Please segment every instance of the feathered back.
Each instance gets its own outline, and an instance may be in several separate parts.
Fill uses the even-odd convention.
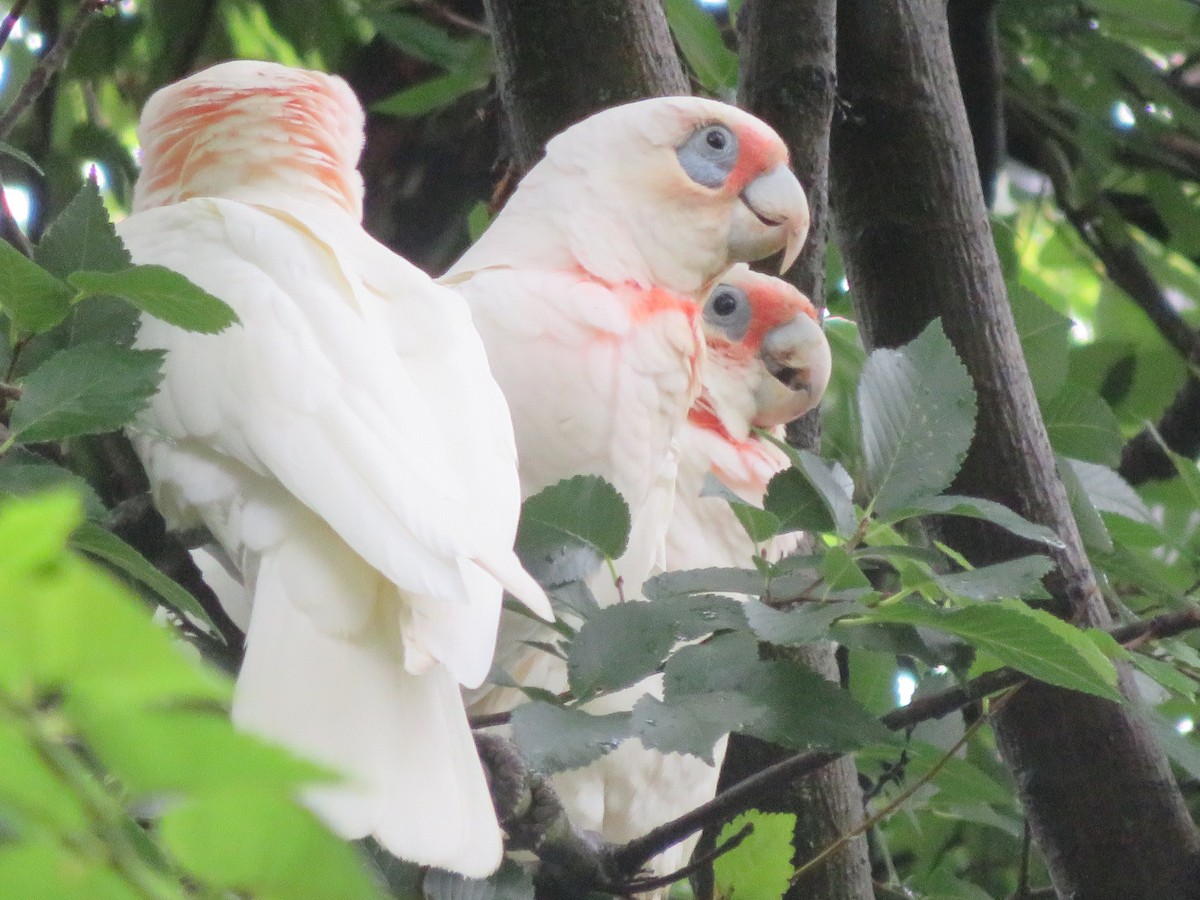
[[[157,91],[145,105],[138,132],[142,150],[142,171],[134,189],[134,212],[204,196],[270,204],[272,198],[303,194],[311,199],[328,200],[357,219],[362,215],[363,182],[356,168],[364,141],[364,116],[354,93],[342,79],[317,72],[257,61],[233,61],[216,65]]]
[[[642,287],[654,285],[685,293],[698,291],[730,264],[727,241],[735,217],[743,213],[739,196],[752,179],[787,162],[787,147],[770,127],[752,115],[720,101],[694,97],[650,98],[602,110],[550,139],[543,159],[530,170],[491,227],[451,270],[448,277],[492,266],[565,270],[581,268],[608,283],[632,283]],[[723,125],[737,138],[737,163],[720,184],[699,184],[680,164],[679,149],[700,130],[709,125]]]

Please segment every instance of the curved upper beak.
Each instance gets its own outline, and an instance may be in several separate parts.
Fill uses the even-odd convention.
[[[820,402],[830,379],[832,362],[829,344],[820,325],[807,315],[801,314],[785,324],[776,327],[766,334],[762,342],[760,356],[771,377],[762,377],[755,395],[756,409],[753,424],[759,427],[772,427],[792,421],[812,409]]]
[[[731,255],[738,260],[751,261],[763,258],[783,248],[781,274],[789,269],[800,252],[808,232],[810,215],[806,194],[797,178],[784,163],[751,181],[740,194],[741,206],[735,213],[730,238]]]

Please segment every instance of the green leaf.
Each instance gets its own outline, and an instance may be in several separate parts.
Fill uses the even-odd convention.
[[[74,716],[89,749],[105,769],[120,778],[124,787],[138,797],[171,792],[203,792],[240,789],[276,791],[281,797],[304,785],[338,781],[339,776],[256,737],[236,730],[223,712],[182,709],[138,710],[82,707]]]
[[[72,535],[71,547],[110,564],[151,591],[171,608],[193,618],[215,635],[220,634],[202,607],[192,594],[157,569],[136,550],[118,537],[100,526],[89,522],[81,525]]]
[[[719,29],[713,17],[692,0],[666,0],[665,7],[669,25],[688,63],[705,89],[716,94],[730,91],[736,86],[738,73],[738,56],[725,46]]]
[[[687,697],[704,696],[714,701],[711,708],[716,712],[722,697],[739,697],[736,703],[729,703],[730,729],[752,734],[764,740],[796,748],[823,747],[831,749],[853,749],[875,741],[893,741],[891,733],[855,701],[848,692],[803,667],[783,660],[760,660],[757,639],[746,631],[715,635],[710,641],[678,650],[665,665],[664,702],[670,706]],[[644,742],[654,739],[644,730],[638,730]]]
[[[712,472],[707,472],[701,493],[701,497],[718,497],[725,500],[753,543],[762,544],[780,532],[782,523],[777,516],[746,501],[721,482]]]
[[[935,320],[913,342],[898,350],[878,349],[869,356],[859,383],[858,398],[862,419],[862,437],[868,477],[875,493],[874,510],[883,517],[926,496],[940,493],[951,483],[965,457],[974,431],[975,399],[971,378],[942,330],[940,320]]]
[[[1119,464],[1121,451],[1124,442],[1118,421],[1107,403],[1098,394],[1069,382],[1056,396],[1042,406],[1042,411],[1052,446],[1058,454],[1112,467]]]
[[[130,256],[116,234],[96,184],[89,179],[47,228],[35,251],[34,258],[37,263],[59,278],[67,278],[71,273],[85,269],[103,272],[114,272],[131,266]]]
[[[23,819],[64,836],[84,829],[88,826],[87,813],[81,801],[46,764],[24,734],[13,724],[0,717],[0,759],[4,759],[4,765],[0,767],[0,808],[4,808],[6,820],[15,812],[18,826]]]
[[[1076,471],[1065,457],[1056,454],[1055,458],[1057,471],[1066,493],[1068,501],[1086,550],[1108,553],[1115,549],[1110,533],[1079,479]]]
[[[142,900],[146,895],[128,886],[123,879],[103,863],[80,859],[79,854],[50,843],[38,841],[8,845],[0,844],[0,896],[15,898],[36,898],[42,900]]]
[[[262,900],[286,900],[303,896],[307,900],[383,900],[384,896],[350,846],[329,832],[313,815],[293,801],[266,791],[243,789],[206,795],[186,802],[166,812],[158,826],[164,843],[185,870],[200,881],[223,889],[251,895]]]
[[[1044,611],[1034,610],[1017,600],[1006,600],[996,603],[943,611],[919,600],[878,607],[870,613],[869,621],[902,623],[930,627],[956,636],[1008,666],[1047,683],[1121,702],[1122,698],[1116,687],[1116,673],[1110,661],[1082,631]]]
[[[367,10],[366,16],[384,38],[411,56],[447,69],[456,69],[471,57],[477,40],[462,40],[454,38],[444,29],[410,13],[379,10]]]
[[[714,749],[718,741],[760,714],[757,704],[743,693],[730,691],[712,691],[674,697],[668,703],[646,693],[636,702],[632,711],[632,729],[644,747],[664,753],[677,753],[695,756],[711,766],[715,765]]]
[[[610,692],[635,684],[653,673],[679,641],[695,639],[718,630],[745,627],[745,621],[738,602],[729,598],[710,595],[675,597],[652,602],[628,602],[614,605],[598,611],[585,622],[568,648],[568,672],[571,691],[576,697],[585,698],[599,691]]]
[[[667,598],[700,593],[728,593],[760,596],[767,588],[762,574],[752,569],[708,568],[706,569],[682,570],[660,574],[648,579],[643,586],[643,593],[646,600],[657,601]]]
[[[781,519],[789,531],[804,528],[832,532],[848,538],[858,526],[851,497],[854,486],[849,474],[837,463],[829,463],[810,451],[796,448],[784,442],[767,431],[759,431],[760,436],[782,450],[792,462],[792,468],[775,475],[767,488],[767,496],[763,505]],[[810,512],[811,499],[809,491],[814,491],[826,511],[828,527],[817,528],[816,523],[822,520],[820,512]],[[809,515],[814,516],[814,527],[797,524]],[[795,475],[788,475],[788,471],[796,473],[808,484],[808,489],[799,484]]]
[[[797,604],[786,610],[779,610],[757,600],[751,599],[744,604],[743,612],[751,628],[760,640],[783,646],[794,646],[808,644],[827,639],[829,627],[838,619],[863,612],[864,608],[858,601],[818,602],[809,602]]]
[[[1008,292],[1019,337],[1036,393],[1041,398],[1049,398],[1058,393],[1066,382],[1068,370],[1068,354],[1071,320],[1055,310],[1033,292],[1011,281]]]
[[[399,92],[371,107],[372,111],[379,114],[403,117],[418,117],[446,107],[461,96],[486,87],[488,79],[472,72],[452,72],[428,80]]]
[[[600,758],[613,750],[633,733],[630,713],[619,712],[606,715],[591,715],[580,709],[560,706],[540,701],[532,701],[518,706],[512,713],[512,738],[531,768],[545,774],[582,767]]]
[[[16,328],[35,333],[47,331],[65,318],[75,295],[71,288],[29,259],[5,241],[0,241],[0,309],[9,316]]]
[[[0,154],[14,159],[22,163],[30,168],[39,175],[44,177],[45,173],[35,160],[25,152],[14,146],[4,141],[0,141]]]
[[[993,779],[968,760],[952,756],[946,759],[944,749],[919,740],[912,740],[903,747],[910,779],[926,773],[940,763],[942,767],[931,783],[938,788],[938,805],[954,802],[977,802],[1006,805],[1013,799],[1009,788]],[[895,748],[866,747],[856,754],[856,760],[863,769],[873,770],[881,764],[893,765],[897,762]]]
[[[1062,540],[1048,527],[1030,522],[1007,507],[993,501],[956,495],[941,495],[916,500],[910,507],[894,512],[890,520],[895,521],[919,514],[946,515],[956,515],[986,520],[1019,536],[1051,547],[1060,548],[1064,546]]]
[[[821,570],[826,593],[851,592],[865,592],[871,590],[871,583],[845,548],[839,545],[828,549],[822,561]]]
[[[957,573],[936,575],[935,580],[948,593],[980,601],[1004,598],[1029,598],[1048,599],[1049,595],[1040,580],[1054,568],[1054,562],[1047,557],[1039,555],[1032,555]]]
[[[78,290],[89,295],[113,295],[121,297],[146,313],[189,331],[215,335],[239,320],[235,312],[222,300],[210,294],[173,270],[157,265],[141,265],[115,272],[97,271],[78,271],[68,276],[68,282]]]
[[[1153,516],[1140,496],[1113,468],[1066,457],[1065,462],[1069,465],[1080,485],[1097,511],[1121,516],[1145,524],[1154,524]]]
[[[159,386],[162,353],[158,351],[136,350],[93,344],[86,344],[61,351],[48,359],[24,380],[21,397],[12,407],[10,425],[13,436],[27,443],[62,439],[79,435],[113,431],[130,422],[146,405]]]
[[[787,890],[794,870],[791,860],[793,855],[792,836],[796,826],[796,815],[780,813],[765,813],[755,810],[738,816],[722,829],[717,846],[732,838],[748,824],[753,825],[753,831],[739,846],[717,858],[713,864],[713,875],[719,896],[733,900],[755,900],[782,897]]]
[[[780,523],[779,532],[786,532],[803,530],[816,533],[841,531],[830,510],[829,501],[813,484],[806,474],[797,468],[788,468],[771,477],[764,499],[764,508],[775,516]]]
[[[564,556],[582,551],[591,558],[574,570],[566,580],[583,577],[602,558],[617,559],[624,553],[629,535],[630,519],[628,507],[616,489],[599,477],[580,475],[548,487],[525,501],[522,510],[516,545],[522,559],[534,574],[540,577],[546,572],[558,569]]]
[[[19,456],[15,450],[0,456],[0,497],[27,497],[56,488],[67,487],[81,497],[87,517],[95,520],[106,515],[107,511],[92,486],[84,479],[75,473],[29,454],[25,457]],[[33,457],[29,462],[21,460]]]

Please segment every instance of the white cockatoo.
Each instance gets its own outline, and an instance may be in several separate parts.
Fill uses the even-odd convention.
[[[466,298],[512,412],[525,497],[574,474],[600,475],[614,485],[630,506],[632,527],[628,551],[616,566],[623,583],[636,589],[661,560],[675,477],[673,443],[699,391],[704,352],[700,311],[708,286],[735,261],[757,259],[783,249],[784,269],[796,258],[807,232],[809,213],[804,191],[788,167],[787,146],[769,126],[738,108],[699,97],[647,99],[601,111],[555,136],[491,225],[441,280]],[[554,638],[529,620],[504,614],[496,664],[522,683],[550,688],[559,678],[553,657],[528,647],[527,640]],[[510,708],[522,695],[508,688],[473,695],[472,713],[498,712]],[[615,602],[619,595],[606,571],[590,582],[601,604]]]
[[[548,618],[548,600],[511,551],[521,502],[509,412],[463,300],[375,241],[361,228],[362,180],[355,167],[363,144],[363,110],[348,86],[338,78],[269,63],[240,61],[216,66],[156,92],[144,110],[139,132],[143,157],[131,215],[118,228],[134,260],[173,268],[233,306],[241,321],[218,335],[190,334],[154,318],[144,317],[136,345],[166,351],[162,387],[132,431],[159,505],[173,526],[207,526],[240,576],[252,601],[245,660],[235,686],[234,721],[349,776],[348,782],[313,789],[306,800],[345,837],[373,836],[396,856],[474,876],[490,874],[502,859],[501,835],[460,696],[460,685],[477,686],[490,669],[503,586]]]
[[[790,465],[784,452],[752,431],[753,427],[772,429],[781,438],[783,426],[819,404],[831,374],[831,351],[809,298],[787,283],[738,265],[722,276],[703,306],[703,325],[708,352],[703,375],[703,389],[678,437],[678,475],[674,508],[666,538],[666,570],[724,567],[747,568],[756,553],[774,562],[796,548],[798,534],[783,535],[756,547],[722,496],[701,496],[708,476],[713,475],[745,501],[761,506],[770,478]],[[553,782],[574,824],[599,832],[607,842],[624,843],[714,797],[726,739],[714,748],[715,766],[691,755],[661,753],[631,739],[589,766],[557,774]],[[662,678],[659,674],[627,689],[588,703],[587,710],[596,714],[628,710],[646,692],[662,697]],[[681,869],[690,857],[696,837],[670,848],[651,862],[653,873],[661,876]],[[665,889],[645,896],[666,897]]]

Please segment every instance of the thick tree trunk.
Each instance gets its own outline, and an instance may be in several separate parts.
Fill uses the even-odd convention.
[[[740,104],[762,118],[782,135],[791,150],[792,166],[807,191],[813,222],[807,242],[789,278],[819,306],[823,305],[825,253],[828,227],[829,134],[836,96],[835,53],[835,0],[747,0],[740,13],[741,47]],[[802,864],[861,823],[864,803],[853,757],[847,756],[781,791],[775,808],[798,816],[794,836],[796,864]],[[788,892],[787,900],[860,900],[874,896],[865,835],[855,839]],[[734,734],[729,747],[729,767],[722,772],[722,787],[789,755],[788,751]],[[838,670],[831,642],[798,649],[797,660],[830,680],[838,680]],[[815,410],[789,430],[790,440],[813,449],[820,441],[819,411]]]
[[[872,346],[896,346],[913,338],[937,315],[973,376],[979,400],[978,435],[955,489],[1001,501],[1029,518],[1052,526],[1067,544],[1055,557],[1059,571],[1047,584],[1063,612],[1084,625],[1103,625],[1109,621],[1067,504],[1018,343],[978,184],[977,168],[951,54],[944,2],[937,0],[841,0],[838,15],[839,91],[848,108],[832,129],[832,199],[837,230],[865,340]],[[1162,754],[1136,710],[1040,684],[1018,692],[995,723],[1001,751],[1015,778],[1034,835],[1060,896],[1076,898],[1183,898],[1200,896],[1200,840]],[[994,530],[958,518],[944,523],[944,536],[977,564],[1008,558],[1029,548]]]
[[[539,159],[545,142],[559,131],[598,110],[643,97],[690,93],[688,83],[675,50],[661,3],[656,0],[561,0],[553,4],[513,0],[484,0],[496,47],[498,84],[514,159],[523,171]]]

